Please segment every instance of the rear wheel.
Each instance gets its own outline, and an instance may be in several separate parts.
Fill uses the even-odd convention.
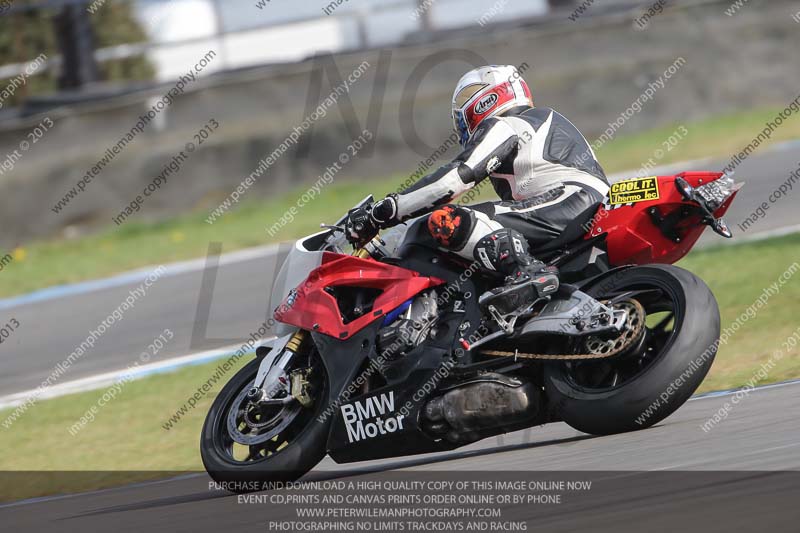
[[[295,356],[294,369],[307,370],[308,390],[313,403],[306,408],[296,401],[279,406],[257,406],[246,395],[254,383],[260,360],[251,361],[227,383],[215,400],[206,418],[201,437],[201,455],[205,468],[213,479],[219,482],[277,481],[291,481],[300,477],[316,465],[325,455],[330,420],[318,421],[327,402],[328,390],[327,376],[323,365],[316,351],[312,350],[308,356]]]
[[[719,310],[715,298],[704,282],[690,272],[671,265],[647,265],[622,271],[588,291],[595,298],[604,300],[628,291],[637,291],[630,297],[640,303],[646,314],[646,327],[642,341],[638,343],[635,349],[607,359],[552,363],[546,367],[545,382],[548,395],[558,416],[575,429],[592,434],[611,434],[646,428],[664,419],[681,406],[701,384],[715,357],[720,328]]]

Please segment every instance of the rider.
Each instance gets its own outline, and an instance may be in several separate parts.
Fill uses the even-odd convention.
[[[348,239],[357,244],[363,244],[375,236],[379,230],[394,226],[411,218],[428,214],[428,229],[439,246],[467,259],[479,261],[484,269],[506,276],[504,286],[482,297],[482,301],[490,300],[513,305],[534,295],[544,296],[559,289],[558,271],[535,259],[530,252],[560,237],[562,242],[579,238],[582,233],[580,221],[585,224],[603,201],[609,188],[607,179],[588,142],[571,122],[553,109],[534,107],[530,90],[515,66],[492,66],[474,69],[463,76],[458,83],[452,101],[453,119],[463,150],[455,159],[398,194],[391,194],[373,205],[351,211],[347,225]],[[467,207],[446,204],[489,176],[501,200]]]

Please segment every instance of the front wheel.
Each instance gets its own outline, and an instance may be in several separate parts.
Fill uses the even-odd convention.
[[[257,406],[246,397],[254,382],[261,360],[253,360],[240,370],[225,386],[215,400],[206,418],[201,437],[201,456],[206,470],[215,481],[228,483],[294,481],[316,465],[325,455],[330,420],[322,416],[327,400],[329,387],[323,363],[314,349],[309,355],[294,357],[300,361],[292,363],[295,371],[303,372],[313,404],[304,407],[297,401],[281,406]]]
[[[633,351],[606,359],[552,363],[545,370],[545,385],[556,414],[569,425],[585,433],[605,435],[647,428],[661,421],[680,407],[697,389],[710,369],[717,350],[720,331],[720,318],[717,302],[707,285],[692,273],[671,265],[648,265],[620,271],[588,291],[595,298],[605,300],[623,292],[634,291],[633,298],[641,304],[646,314],[646,327],[642,341]]]

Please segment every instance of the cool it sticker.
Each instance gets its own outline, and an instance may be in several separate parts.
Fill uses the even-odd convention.
[[[612,184],[609,193],[609,206],[635,203],[659,199],[658,181],[656,177],[646,177],[637,179],[623,181]]]

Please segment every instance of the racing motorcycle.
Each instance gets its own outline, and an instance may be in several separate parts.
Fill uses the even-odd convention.
[[[647,428],[669,416],[694,393],[713,364],[720,332],[720,316],[715,298],[702,279],[672,264],[686,255],[707,226],[726,238],[732,235],[722,218],[742,186],[723,173],[685,172],[678,175],[637,178],[613,184],[603,204],[591,217],[572,221],[585,237],[569,243],[558,239],[536,251],[537,257],[559,268],[562,284],[556,293],[510,308],[481,301],[480,296],[499,284],[474,264],[436,248],[423,218],[393,229],[350,254],[345,253],[344,219],[296,243],[277,276],[271,309],[278,324],[277,337],[257,349],[256,356],[224,386],[207,415],[201,437],[201,455],[208,473],[219,482],[290,481],[301,477],[327,455],[342,463],[450,450],[485,438],[559,420],[584,433],[603,435]],[[373,203],[369,196],[358,207]]]

